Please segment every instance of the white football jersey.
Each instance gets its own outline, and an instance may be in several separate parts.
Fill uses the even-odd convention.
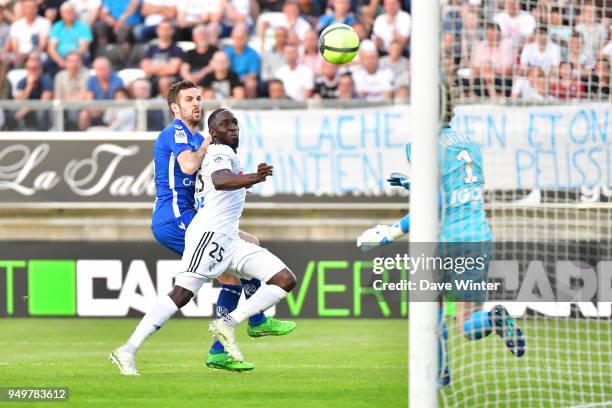
[[[210,144],[205,157],[196,178],[196,202],[204,202],[204,205],[200,207],[193,223],[197,223],[199,231],[210,231],[222,233],[231,237],[238,237],[239,220],[243,210],[246,196],[246,189],[242,188],[235,190],[217,190],[212,182],[211,175],[218,170],[227,169],[235,173],[241,173],[242,169],[236,154],[230,146],[218,144]]]

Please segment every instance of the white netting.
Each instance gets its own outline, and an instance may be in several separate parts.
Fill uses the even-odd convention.
[[[526,259],[541,258],[547,274],[554,274],[556,260],[585,257],[585,251],[594,251],[598,260],[612,259],[612,207],[610,203],[612,174],[610,74],[612,3],[605,0],[520,1],[516,0],[443,0],[442,55],[446,77],[451,78],[457,99],[456,124],[460,131],[471,134],[481,146],[485,165],[487,214],[496,243],[504,243],[503,251]],[[527,336],[527,354],[521,358],[514,357],[495,333],[479,341],[468,341],[456,327],[454,317],[447,317],[452,384],[439,392],[440,406],[489,407],[589,407],[612,406],[612,326],[610,303],[534,303],[508,306]],[[522,255],[516,243],[532,243],[530,249]]]

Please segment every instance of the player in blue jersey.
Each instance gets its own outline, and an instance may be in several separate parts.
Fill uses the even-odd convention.
[[[175,117],[174,121],[160,132],[154,146],[154,152],[156,199],[152,217],[152,231],[155,238],[163,245],[180,255],[184,252],[186,231],[198,209],[204,206],[202,200],[196,204],[195,193],[196,175],[201,165],[210,142],[210,138],[205,139],[197,130],[203,115],[201,107],[201,96],[196,85],[188,80],[174,83],[168,93],[168,104]],[[246,299],[251,297],[262,284],[256,279],[242,281],[233,275],[223,274],[217,279],[222,283],[216,309],[216,316],[221,317],[231,313],[237,306],[244,286]],[[296,328],[295,322],[277,320],[259,313],[250,318],[247,332],[250,337],[260,337],[270,335],[286,335]],[[229,357],[220,342],[215,341],[208,354],[207,363],[208,367],[238,371],[252,370],[253,366],[250,362],[237,361]],[[259,246],[257,238],[240,230],[240,237]]]
[[[440,175],[440,224],[438,256],[443,259],[449,257],[453,259],[463,258],[482,259],[483,263],[461,271],[460,277],[466,281],[486,281],[489,261],[492,253],[492,235],[485,215],[483,192],[484,182],[483,163],[479,145],[473,143],[470,138],[460,134],[449,126],[452,105],[447,102],[448,110],[445,123],[438,137],[441,168]],[[459,328],[469,340],[478,340],[487,336],[494,330],[501,336],[510,352],[517,357],[524,355],[526,348],[525,338],[504,306],[496,304],[489,313],[481,310],[486,296],[485,291],[459,290],[456,286],[457,279],[453,279],[453,295],[458,302],[456,320]],[[374,247],[390,244],[409,232],[409,214],[391,226],[378,225],[364,232],[357,240],[357,246],[365,251]],[[450,384],[450,374],[446,341],[448,335],[441,308],[440,320],[439,347],[439,384],[444,385]],[[410,189],[410,182],[408,177],[400,173],[392,173],[388,180],[391,185]],[[441,271],[443,276],[447,278],[457,272],[453,270]],[[410,146],[406,145],[407,160],[410,162]]]

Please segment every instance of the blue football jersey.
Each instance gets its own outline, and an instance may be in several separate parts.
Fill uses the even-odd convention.
[[[440,242],[481,242],[493,240],[484,208],[484,180],[483,163],[480,146],[472,142],[470,138],[456,132],[451,128],[444,128],[439,135],[441,172],[440,171],[442,196],[441,205],[441,223]]]
[[[183,173],[176,159],[183,150],[198,150],[205,138],[197,131],[194,136],[181,120],[177,119],[163,130],[159,135],[154,146],[154,159],[156,194],[156,199],[152,217],[152,226],[160,225],[182,217],[182,211],[195,209],[195,182],[196,174],[190,175]]]

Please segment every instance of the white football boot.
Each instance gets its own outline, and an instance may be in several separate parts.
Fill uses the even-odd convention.
[[[235,327],[229,325],[221,319],[216,319],[211,322],[209,326],[209,330],[212,334],[214,339],[218,340],[224,347],[229,356],[238,361],[243,361],[244,358],[236,343],[235,334]]]
[[[127,376],[139,376],[140,374],[136,368],[135,357],[133,354],[124,351],[119,347],[111,352],[109,356],[110,361],[117,365],[121,374]]]

